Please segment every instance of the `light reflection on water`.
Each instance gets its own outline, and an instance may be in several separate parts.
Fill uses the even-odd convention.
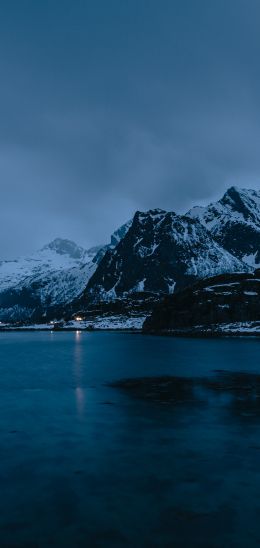
[[[259,373],[259,341],[174,339],[133,335],[76,332],[72,333],[12,333],[0,335],[0,546],[21,548],[54,546],[67,547],[183,547],[258,547],[260,538],[259,516],[260,512],[259,495],[260,408],[257,379],[236,376],[238,371]],[[168,374],[180,376],[181,393],[173,406],[150,398],[150,391],[146,396],[106,386],[108,382],[127,377],[159,376]],[[229,371],[230,375],[214,372],[218,369]]]
[[[85,392],[81,386],[82,382],[82,368],[83,364],[82,363],[83,357],[82,344],[81,331],[76,331],[75,334],[74,357],[73,363],[72,364],[73,366],[76,385],[75,393],[76,399],[76,405],[79,418],[82,417],[84,413],[85,403]]]

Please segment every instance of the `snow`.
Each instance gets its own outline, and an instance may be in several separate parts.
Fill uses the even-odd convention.
[[[244,291],[244,294],[250,296],[256,296],[259,294],[257,292],[251,291]]]
[[[137,246],[139,246],[138,250],[137,251],[138,255],[142,258],[150,256],[152,256],[159,245],[159,243],[154,243],[150,246],[139,245],[143,240],[143,237],[139,238],[138,239],[134,245],[134,249],[136,249]]]
[[[146,279],[145,277],[143,280],[139,281],[133,290],[135,292],[144,292],[145,285]]]
[[[73,320],[63,324],[61,329],[68,330],[83,330],[91,328],[95,330],[129,330],[127,329],[141,330],[147,315],[135,315],[131,316],[125,315],[112,315],[110,316],[98,316],[91,320],[80,320],[82,321]],[[40,330],[55,331],[53,323],[42,324],[33,324],[15,327],[15,329],[26,330]],[[0,324],[0,328],[5,328],[14,329],[13,325],[7,324]]]
[[[110,297],[105,288],[116,293],[116,296],[143,290],[143,282],[150,267],[154,272],[154,287],[149,277],[149,288],[162,293],[168,290],[170,294],[175,290],[175,282],[179,285],[181,276],[201,279],[225,273],[242,272],[251,272],[251,267],[232,255],[218,243],[198,220],[185,216],[177,215],[172,212],[154,210],[146,212],[138,212],[134,218],[134,223],[126,246],[122,245],[111,252],[110,256],[106,258],[106,264],[102,264],[102,270],[98,270],[95,282],[91,285],[91,295],[96,300]],[[129,272],[129,253],[134,264],[131,268],[131,289],[129,290],[128,276]],[[160,270],[160,260],[165,266],[165,276]],[[120,271],[120,288],[116,283]],[[170,278],[168,289],[164,282],[168,283],[166,277]],[[135,261],[138,261],[138,266],[134,269]]]
[[[197,265],[196,267],[195,259],[192,256],[191,258],[191,263],[192,265],[189,270],[189,274],[191,272],[193,272],[196,277],[198,273]],[[186,238],[185,239],[186,241]]]
[[[208,286],[202,289],[205,291],[215,291],[216,288],[222,288],[236,286],[241,284],[238,282],[229,282],[231,283],[215,284],[211,286]]]
[[[90,326],[96,329],[106,329],[110,330],[115,329],[134,329],[141,330],[147,315],[136,316],[116,315],[104,317],[97,317],[92,321],[84,321],[78,322],[74,321],[67,323],[67,328],[73,327],[79,329],[89,328]]]
[[[199,220],[202,225],[211,233],[213,237],[218,238],[220,242],[225,234],[225,229],[229,230],[231,226],[242,225],[249,235],[256,234],[255,242],[252,241],[249,252],[243,255],[241,259],[245,264],[252,268],[260,266],[256,259],[259,251],[260,221],[260,191],[231,187],[218,202],[210,204],[204,207],[193,207],[187,214],[190,218]],[[239,251],[237,256],[240,258]],[[239,245],[236,248],[239,250]]]
[[[151,248],[151,256],[159,246],[159,244],[154,243]]]
[[[168,284],[168,290],[169,294],[173,294],[175,289],[176,283],[174,280],[168,278],[166,281]]]
[[[112,234],[111,238],[111,242],[109,246],[107,247],[115,247],[127,233],[132,224],[133,219],[130,220],[121,226]]]
[[[89,280],[97,268],[100,261],[108,249],[113,249],[124,236],[132,224],[132,220],[115,231],[111,238],[111,243],[106,246],[99,246],[86,250],[71,241],[58,238],[30,256],[7,261],[0,261],[0,293],[10,290],[20,292],[25,289],[43,306],[47,308],[51,306],[62,305],[72,302],[76,298],[84,291]],[[3,309],[2,317],[27,319],[29,309],[20,307],[16,304],[12,307]],[[109,298],[114,298],[116,292],[112,292]]]
[[[141,238],[138,238],[133,247],[134,249],[138,246],[141,241],[142,243],[143,237],[139,237]]]
[[[28,287],[33,283],[41,283],[39,290],[40,295],[43,300],[47,294],[55,303],[60,302],[65,302],[70,299],[75,297],[85,286],[87,281],[94,271],[97,266],[92,260],[88,253],[81,248],[78,248],[79,258],[75,258],[67,253],[60,253],[53,245],[55,241],[29,257],[26,257],[11,261],[4,261],[0,262],[0,292],[10,289],[18,289]],[[71,242],[74,246],[74,253],[76,245]]]
[[[238,333],[236,332],[245,333],[252,333],[259,332],[260,334],[260,322],[234,322],[236,323],[223,324],[219,325],[218,328],[221,332],[226,333]]]
[[[256,262],[256,257],[258,253],[257,250],[256,252],[252,254],[244,255],[242,258],[242,260],[250,266],[254,268],[258,267],[259,265],[260,264]]]
[[[38,330],[45,330],[52,331],[54,326],[49,324],[30,324],[32,325],[27,325],[20,327],[16,328],[18,329],[33,330],[31,329]]]
[[[165,331],[174,335],[184,334],[188,334],[192,333],[198,335],[210,335],[214,336],[218,335],[231,336],[241,336],[245,335],[258,336],[260,335],[260,321],[250,321],[246,322],[236,322],[230,323],[214,324],[209,326],[196,324],[193,328],[189,329],[170,329]]]

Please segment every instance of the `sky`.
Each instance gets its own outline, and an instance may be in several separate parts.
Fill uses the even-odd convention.
[[[220,197],[228,187],[235,185],[248,188],[260,188],[260,0],[125,0],[2,0],[0,9],[0,260],[30,253],[57,237],[69,238],[86,247],[107,242],[112,232],[131,217],[136,210],[158,208],[184,213],[194,204],[205,204]]]

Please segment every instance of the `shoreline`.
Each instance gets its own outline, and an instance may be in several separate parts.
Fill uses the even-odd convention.
[[[223,339],[228,338],[260,338],[260,331],[242,331],[236,330],[237,331],[198,330],[174,330],[148,331],[143,331],[142,329],[132,328],[117,328],[113,327],[109,328],[93,328],[89,329],[84,327],[78,327],[56,328],[54,329],[46,327],[30,327],[22,326],[20,327],[0,327],[0,333],[8,333],[19,332],[23,333],[28,332],[47,332],[52,334],[60,332],[91,333],[114,333],[137,334],[146,336],[182,338],[193,338],[214,339],[219,338]]]

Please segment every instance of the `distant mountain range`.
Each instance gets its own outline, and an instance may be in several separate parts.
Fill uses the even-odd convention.
[[[49,317],[52,312],[57,316],[64,314],[66,308],[71,311],[79,306],[87,308],[90,304],[132,298],[136,295],[144,299],[149,295],[158,298],[175,292],[189,286],[196,280],[225,273],[250,272],[260,265],[260,192],[231,187],[219,201],[206,207],[194,207],[184,216],[158,209],[145,212],[137,212],[131,220],[117,230],[110,239],[110,244],[85,250],[69,240],[56,239],[30,257],[9,261],[0,261],[0,321],[24,321]]]
[[[58,238],[53,241],[31,256],[10,261],[0,261],[0,321],[23,321],[31,319],[36,321],[45,316],[49,316],[52,310],[59,315],[59,308],[63,310],[83,293],[89,279],[95,271],[106,252],[115,246],[128,229],[130,224],[126,223],[112,235],[110,244],[103,246],[97,246],[86,250],[69,240]]]

